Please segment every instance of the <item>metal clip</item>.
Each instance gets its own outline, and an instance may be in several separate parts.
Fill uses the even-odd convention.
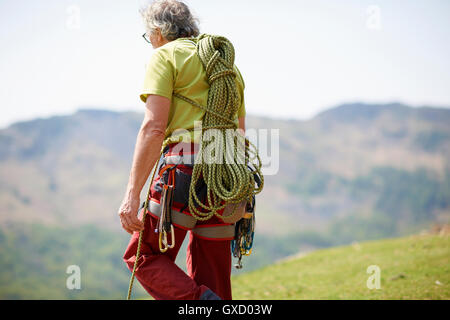
[[[243,265],[242,267],[242,261],[241,263],[242,256],[239,256],[238,261],[235,265],[235,268],[238,269],[242,269]]]
[[[168,184],[163,184],[163,189],[160,200],[161,206],[161,210],[158,228],[159,234],[159,248],[162,253],[175,246],[175,237],[174,228],[172,224],[171,214],[173,194],[175,182],[175,172],[174,168],[177,166],[169,167],[171,166],[164,166],[163,171],[167,170],[169,174],[168,180]],[[171,234],[171,244],[168,243],[168,238],[167,234],[169,231]]]
[[[169,249],[173,248],[175,245],[175,237],[173,225],[171,225],[171,231],[170,229],[171,237],[171,244],[168,244],[167,234],[166,230],[165,232],[164,230],[159,233],[159,248],[162,253],[166,252]]]

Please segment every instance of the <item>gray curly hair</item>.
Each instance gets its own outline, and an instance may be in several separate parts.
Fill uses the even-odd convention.
[[[144,20],[147,30],[148,31],[152,32],[157,28],[159,28],[163,37],[170,41],[174,40],[181,37],[194,37],[199,35],[198,20],[191,13],[187,5],[180,1],[174,0],[156,0],[147,6],[141,9],[140,12]]]

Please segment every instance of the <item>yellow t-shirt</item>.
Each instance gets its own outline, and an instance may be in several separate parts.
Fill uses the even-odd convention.
[[[197,54],[194,39],[193,40],[183,39],[176,39],[156,49],[153,53],[147,65],[143,89],[140,98],[145,103],[149,94],[153,94],[163,96],[171,99],[171,104],[165,136],[166,140],[177,128],[190,129],[194,128],[194,121],[201,121],[206,111],[200,108],[194,106],[172,95],[174,91],[198,103],[203,106],[207,106],[207,100],[209,89],[209,85],[207,82],[205,69],[202,64]],[[237,75],[236,79],[238,91],[241,99],[241,104],[235,119],[236,125],[238,125],[238,118],[245,116],[244,92],[245,84],[238,68],[234,65]],[[191,141],[197,141],[197,134],[194,138],[193,130],[190,134]],[[177,139],[168,139],[171,142]]]

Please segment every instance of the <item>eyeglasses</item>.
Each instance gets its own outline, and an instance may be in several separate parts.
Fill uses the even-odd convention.
[[[147,42],[150,44],[151,44],[151,42],[146,33],[145,32],[142,36],[145,40]]]

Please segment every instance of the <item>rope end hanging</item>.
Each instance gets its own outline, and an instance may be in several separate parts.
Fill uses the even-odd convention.
[[[147,212],[149,205],[149,199],[151,195],[151,189],[154,178],[158,167],[159,161],[163,153],[163,150],[168,142],[164,142],[161,149],[160,155],[153,168],[152,175],[149,183],[149,187],[144,205],[142,209],[143,211],[142,223],[145,225],[145,220]],[[135,274],[138,262],[140,256],[140,252],[141,246],[144,230],[141,230],[139,234],[138,244],[135,257],[135,261],[133,267],[132,274],[130,279],[128,291],[127,296],[127,300],[130,300],[133,286],[134,282]]]

